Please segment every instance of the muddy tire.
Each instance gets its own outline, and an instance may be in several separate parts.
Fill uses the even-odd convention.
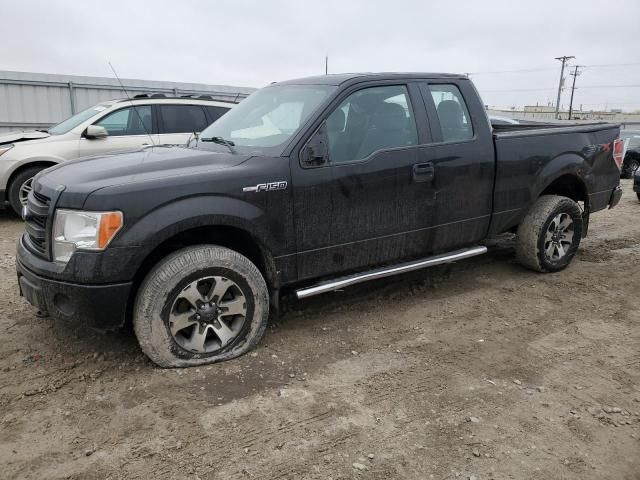
[[[251,350],[261,338],[267,325],[269,310],[268,292],[266,282],[257,267],[245,257],[234,251],[223,247],[202,245],[184,248],[168,256],[156,265],[145,278],[136,297],[133,314],[134,330],[142,350],[153,362],[162,367],[184,367],[202,365],[235,358]]]
[[[577,203],[567,197],[552,195],[540,197],[527,214],[519,226],[517,231],[516,254],[517,260],[525,267],[540,272],[555,272],[563,269],[570,263],[578,248],[582,236],[583,226],[581,211]]]
[[[46,167],[30,167],[21,171],[12,179],[7,191],[7,197],[12,208],[15,213],[20,216],[22,211],[23,203],[26,199],[25,195],[30,189],[30,183],[35,175],[36,175]]]

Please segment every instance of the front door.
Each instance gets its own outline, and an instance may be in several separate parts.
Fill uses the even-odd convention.
[[[420,143],[427,141],[425,128],[419,129],[415,117],[426,116],[418,89],[404,85],[380,85],[360,89],[346,96],[327,117],[323,127],[326,131],[328,147],[328,164],[299,170],[295,173],[294,206],[296,218],[299,280],[352,270],[356,270],[413,256],[429,249],[429,245],[407,242],[407,233],[432,226],[434,209],[432,182],[433,172],[429,164],[420,160]]]
[[[108,136],[95,139],[81,138],[79,145],[79,156],[89,156],[138,150],[143,147],[157,143],[157,137],[153,135],[152,105],[140,105],[121,108],[106,115],[93,124],[104,127],[108,131]]]

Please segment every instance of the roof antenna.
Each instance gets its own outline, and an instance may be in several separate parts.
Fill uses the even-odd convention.
[[[133,108],[132,108],[138,117],[140,124],[148,137],[152,145],[155,147],[156,145],[151,134],[147,129],[137,108],[134,104],[132,100],[121,81],[113,66],[109,60],[108,63],[120,85],[127,98],[131,104]]]

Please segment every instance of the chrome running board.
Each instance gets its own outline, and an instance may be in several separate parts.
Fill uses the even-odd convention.
[[[328,292],[333,291],[352,285],[376,279],[408,272],[420,269],[457,261],[486,253],[488,249],[484,246],[477,246],[458,250],[444,254],[437,255],[420,260],[401,264],[389,267],[385,267],[324,282],[318,284],[313,286],[296,290],[297,299],[301,299]]]

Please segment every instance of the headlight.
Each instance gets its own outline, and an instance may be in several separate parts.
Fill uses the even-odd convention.
[[[14,144],[10,144],[6,145],[0,145],[0,156],[2,155],[14,147]]]
[[[104,250],[123,225],[123,215],[120,211],[106,212],[92,212],[57,209],[55,215],[53,233],[53,256],[55,261],[62,262],[68,262],[75,250],[84,250],[97,251]]]

